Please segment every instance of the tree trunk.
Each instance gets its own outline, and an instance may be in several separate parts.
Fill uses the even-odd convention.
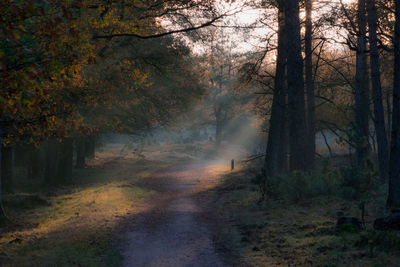
[[[76,158],[76,168],[85,168],[86,163],[85,162],[85,142],[84,138],[78,138],[76,141],[76,151],[77,149]]]
[[[392,113],[390,102],[390,94],[389,89],[386,93],[386,108],[387,116],[387,136],[388,144],[390,144],[391,140],[391,111]]]
[[[266,176],[271,177],[276,175],[279,167],[279,158],[282,139],[282,130],[284,129],[285,105],[285,82],[286,60],[286,40],[285,27],[284,8],[281,3],[279,7],[278,16],[279,25],[278,34],[278,48],[276,66],[275,81],[272,107],[268,137],[267,147],[264,166]]]
[[[355,103],[355,137],[356,147],[357,163],[360,168],[364,169],[365,162],[368,157],[370,148],[369,143],[369,98],[368,73],[366,55],[366,5],[365,0],[358,0],[358,12],[357,16],[358,26],[358,34],[356,60],[356,72]]]
[[[46,160],[45,177],[45,184],[48,186],[54,185],[54,184],[56,180],[57,171],[57,155],[58,157],[57,149],[57,140],[53,139],[49,139],[47,142]]]
[[[62,182],[67,182],[71,179],[72,175],[73,161],[73,143],[72,139],[68,138],[63,141],[65,142],[59,144],[59,161],[57,165],[57,178]]]
[[[284,108],[283,106],[284,111],[283,120],[281,124],[281,133],[279,153],[278,172],[281,174],[285,174],[288,172],[289,168],[288,160],[289,158],[289,139],[290,141],[289,132],[288,114],[287,101],[285,96],[284,103]],[[285,87],[285,90],[284,95],[287,95],[287,91]]]
[[[388,177],[389,150],[385,126],[385,119],[383,103],[381,82],[380,75],[380,66],[379,53],[377,41],[377,18],[375,0],[368,0],[368,19],[369,33],[370,55],[370,60],[371,76],[373,96],[374,109],[375,121],[374,119],[377,142],[380,176],[384,182]]]
[[[85,153],[87,158],[90,159],[94,159],[95,157],[96,140],[96,136],[95,135],[91,135],[87,137],[85,144]]]
[[[287,35],[290,36],[291,42],[287,50],[287,71],[288,93],[289,124],[290,126],[290,170],[301,170],[305,171],[308,169],[307,162],[307,137],[307,133],[305,115],[304,84],[302,51],[300,33],[299,6],[299,0],[286,0],[286,11],[285,18]]]
[[[26,166],[27,168],[28,178],[33,179],[39,180],[42,177],[44,164],[42,163],[45,161],[42,156],[41,149],[42,148],[37,148],[33,145],[32,144],[27,146],[25,150],[25,154],[27,155]]]
[[[31,172],[32,178],[39,179],[43,176],[43,170],[45,165],[43,164],[44,158],[42,155],[42,149],[40,148],[33,148],[32,152],[31,150],[31,155],[32,159],[30,160],[31,164]]]
[[[313,72],[312,49],[312,0],[306,0],[305,6],[306,4],[305,41],[305,72],[306,82],[307,104],[307,118],[308,140],[308,164],[310,169],[314,168],[315,161],[316,147],[315,139],[316,129],[315,103],[315,98]]]
[[[13,184],[13,148],[9,146],[3,146],[2,144],[2,159],[1,157],[2,162],[1,164],[2,168],[1,168],[3,184],[3,189],[8,191],[12,190]]]
[[[216,119],[216,145],[217,149],[220,146],[222,137],[222,130],[223,124],[221,103],[218,103],[218,95],[221,91],[222,93],[223,81],[223,67],[222,64],[220,67],[220,71],[218,79],[218,90],[215,92],[214,97],[214,111]]]
[[[400,0],[395,0],[395,16],[396,20],[395,25],[394,54],[395,61],[394,64],[394,74],[393,97],[392,127],[391,148],[390,154],[389,177],[389,194],[387,204],[390,208],[395,209],[400,209]]]
[[[219,147],[221,143],[222,131],[222,126],[221,113],[221,109],[222,108],[218,107],[216,109],[216,135],[215,140],[217,149]]]
[[[2,188],[3,183],[2,170],[3,169],[2,162],[2,149],[0,149],[0,191],[0,225],[4,225],[7,224],[8,220],[5,214],[3,206],[3,186]],[[0,145],[2,145],[2,139],[4,131],[4,122],[0,117]]]

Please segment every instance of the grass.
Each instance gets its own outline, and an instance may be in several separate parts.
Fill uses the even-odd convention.
[[[359,217],[360,211],[358,207],[360,200],[348,200],[336,195],[320,195],[295,201],[284,198],[270,199],[264,202],[259,202],[260,196],[258,186],[251,181],[253,174],[245,168],[224,177],[224,182],[217,188],[209,192],[214,214],[219,221],[220,227],[215,231],[216,236],[217,248],[226,255],[227,262],[232,265],[243,263],[254,266],[399,266],[400,258],[400,234],[392,232],[381,232],[373,230],[372,224],[374,219],[382,215],[386,190],[383,188],[374,195],[367,199],[367,214],[366,218],[367,230],[358,232],[346,227],[338,229],[336,225],[336,211],[341,210],[350,216]]]
[[[115,239],[116,229],[129,217],[146,210],[149,199],[157,193],[143,186],[148,175],[185,159],[187,155],[183,153],[177,154],[172,158],[166,158],[161,155],[152,157],[152,160],[138,159],[128,152],[123,155],[115,148],[98,153],[96,159],[88,163],[88,168],[74,172],[72,184],[52,191],[29,187],[25,185],[23,191],[18,191],[5,197],[5,208],[8,215],[16,224],[12,228],[0,229],[0,266],[119,266],[123,260],[117,248],[119,241]],[[150,156],[154,151],[148,150],[146,156]]]

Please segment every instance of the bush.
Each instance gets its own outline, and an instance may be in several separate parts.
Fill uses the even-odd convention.
[[[343,186],[345,187],[341,187],[338,192],[338,196],[344,199],[349,200],[357,199],[361,196],[360,195],[353,187],[347,186]]]
[[[372,162],[367,161],[365,171],[363,172],[356,166],[352,165],[344,167],[340,169],[341,176],[341,180],[340,185],[341,189],[340,191],[342,196],[347,199],[357,199],[361,197],[366,193],[371,191],[375,191],[379,186],[379,177],[377,173],[374,169]]]
[[[329,195],[336,191],[337,185],[337,179],[338,178],[334,179],[334,175],[322,175],[314,173],[315,174],[308,174],[301,172],[297,171],[292,173],[292,175],[284,175],[273,177],[269,177],[266,180],[266,188],[268,197],[277,198],[282,198],[293,201],[298,201],[322,195]],[[259,181],[260,179],[258,176],[254,181]]]
[[[255,177],[252,182],[259,185],[265,185],[265,187],[260,186],[261,194],[265,194],[269,198],[281,198],[293,201],[297,201],[324,195],[336,195],[348,200],[359,199],[367,193],[377,189],[379,184],[379,180],[371,162],[367,162],[367,167],[364,173],[354,166],[348,166],[338,169],[340,170],[330,169],[328,161],[324,161],[322,165],[321,171],[312,173],[305,173],[298,171],[294,172],[290,175],[281,175],[273,177],[265,177],[261,174]]]
[[[341,182],[341,186],[344,187],[349,187],[354,189],[359,190],[361,189],[360,184],[362,181],[362,174],[360,170],[357,167],[353,166],[348,166],[340,168],[340,173],[342,178]]]

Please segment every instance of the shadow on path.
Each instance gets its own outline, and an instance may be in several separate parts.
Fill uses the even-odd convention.
[[[222,166],[214,162],[203,162],[180,165],[152,175],[148,178],[143,186],[160,192],[160,196],[154,201],[153,208],[136,216],[132,219],[122,237],[125,244],[123,248],[124,266],[216,266],[224,266],[221,258],[215,250],[211,232],[205,221],[198,219],[202,212],[200,207],[194,198],[194,194],[208,189],[217,185],[222,174],[229,170],[229,166]]]

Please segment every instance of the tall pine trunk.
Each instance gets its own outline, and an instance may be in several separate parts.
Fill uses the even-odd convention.
[[[81,138],[76,139],[76,168],[85,168],[86,163],[85,160],[85,142],[84,138],[80,137]]]
[[[307,134],[305,114],[304,86],[303,65],[300,31],[299,8],[299,0],[287,0],[285,10],[286,10],[285,19],[287,36],[290,36],[291,43],[288,47],[287,52],[287,71],[288,93],[289,124],[290,136],[290,170],[301,170],[306,171],[308,168],[307,164],[308,160],[307,145]]]
[[[57,177],[60,182],[67,182],[71,179],[72,175],[73,161],[73,142],[71,138],[66,138],[62,143],[58,144],[59,150],[59,157],[57,167]]]
[[[44,166],[46,166],[44,163],[44,159],[42,155],[42,148],[37,148],[32,145],[29,150],[29,165],[28,167],[30,179],[31,178],[38,180],[43,176],[43,172]]]
[[[215,114],[216,120],[216,135],[215,140],[217,149],[220,146],[222,137],[222,129],[221,108],[217,105]]]
[[[391,123],[392,123],[391,119],[391,115],[392,111],[391,106],[390,92],[389,89],[386,93],[386,109],[387,115],[386,113],[387,127],[387,136],[388,144],[390,144],[391,140]]]
[[[282,174],[286,174],[288,172],[289,168],[288,160],[289,150],[289,139],[290,141],[289,132],[288,113],[287,102],[286,97],[287,99],[287,92],[286,87],[284,93],[285,96],[283,110],[284,114],[283,116],[283,120],[281,123],[281,132],[279,153],[278,168],[278,172]]]
[[[95,158],[96,140],[96,135],[91,135],[87,137],[85,145],[85,153],[87,158],[89,159],[93,159]]]
[[[312,49],[312,0],[306,0],[305,4],[306,10],[305,35],[305,73],[306,83],[307,105],[307,116],[308,144],[308,164],[310,169],[314,167],[315,163],[316,145],[315,141],[316,127],[315,102],[315,98],[313,72]]]
[[[8,220],[5,214],[3,206],[3,181],[2,172],[1,170],[3,169],[2,162],[2,149],[0,149],[0,226],[3,225],[7,224]],[[0,144],[2,147],[2,140],[4,132],[4,122],[0,117]]]
[[[394,54],[395,59],[394,66],[393,102],[392,124],[391,147],[390,154],[389,177],[389,194],[388,198],[387,205],[393,209],[400,209],[400,0],[395,0],[395,16],[396,20],[395,25]]]
[[[223,123],[222,110],[221,103],[219,103],[218,98],[218,94],[222,92],[223,82],[223,67],[221,64],[220,69],[220,71],[218,79],[218,90],[215,92],[214,97],[214,110],[216,121],[216,146],[218,149],[220,145],[222,140],[222,133]]]
[[[284,129],[285,105],[285,82],[286,60],[286,40],[285,25],[284,8],[282,4],[280,4],[278,9],[278,20],[279,24],[276,69],[272,108],[270,120],[270,125],[269,129],[267,147],[264,167],[267,177],[276,176],[279,167],[279,163],[281,144],[283,140],[282,131]]]
[[[47,141],[46,158],[45,176],[44,178],[46,186],[50,186],[55,184],[57,173],[57,159],[58,155],[57,146],[57,140],[53,139],[50,139]]]
[[[369,91],[368,72],[366,54],[366,4],[365,0],[358,0],[358,10],[357,14],[358,34],[357,42],[356,65],[356,71],[355,102],[355,135],[357,163],[360,168],[363,169],[370,150],[369,141]]]
[[[12,190],[13,184],[13,147],[7,146],[3,146],[2,144],[2,155],[1,162],[2,160],[1,167],[2,165],[1,172],[3,183],[3,190],[7,190],[8,191]]]
[[[380,67],[379,52],[377,40],[377,18],[375,0],[368,0],[367,10],[368,8],[369,46],[370,44],[370,63],[372,87],[374,110],[374,121],[377,140],[379,165],[380,175],[383,181],[386,181],[388,174],[389,154],[389,150],[385,126],[385,117],[384,112],[380,74]]]

